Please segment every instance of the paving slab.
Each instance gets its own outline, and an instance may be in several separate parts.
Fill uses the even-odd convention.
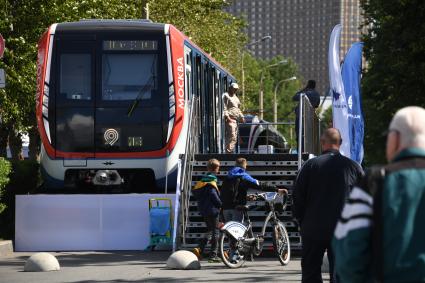
[[[56,282],[84,282],[101,283],[124,282],[221,282],[225,281],[238,282],[301,282],[301,275],[300,258],[293,258],[288,266],[283,266],[274,258],[255,258],[255,262],[248,262],[240,269],[229,269],[222,263],[210,263],[201,260],[201,270],[168,270],[165,264],[171,252],[152,252],[122,251],[120,252],[68,252],[52,253],[59,261],[62,270],[51,272],[23,272],[25,261],[34,253],[14,253],[9,256],[0,258],[0,282],[10,283],[21,282],[41,282],[45,283]],[[324,279],[329,277],[324,273]]]

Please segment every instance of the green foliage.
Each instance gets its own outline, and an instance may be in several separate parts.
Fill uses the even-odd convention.
[[[246,40],[246,36],[241,30],[246,26],[244,21],[228,13],[224,12],[223,8],[228,4],[222,0],[157,0],[155,1],[150,1],[150,17],[153,21],[173,24],[193,41],[230,71],[234,73],[239,69],[241,53],[240,48]]]
[[[6,186],[9,182],[9,176],[11,169],[10,163],[6,160],[2,158],[0,158],[0,215],[6,207],[6,206],[3,202],[3,196],[5,192],[5,188]]]
[[[364,50],[368,64],[368,68],[362,79],[363,95],[363,108],[365,116],[365,158],[368,163],[384,163],[385,138],[380,135],[388,126],[392,116],[400,108],[410,105],[425,106],[425,100],[423,94],[425,86],[425,2],[418,0],[407,1],[403,0],[362,0],[361,4],[365,12],[365,24],[367,31],[363,39],[365,43]]]
[[[286,60],[282,57],[278,56],[270,60],[257,60],[245,52],[244,62],[245,78],[245,93],[244,104],[245,113],[249,113],[259,115],[259,97],[261,76],[263,76],[264,106],[264,120],[271,122],[274,120],[274,93],[276,89],[277,113],[277,122],[291,122],[295,120],[294,108],[295,104],[292,100],[293,95],[300,89],[301,85],[299,79],[281,82],[294,76],[299,77],[297,65],[290,59],[286,59],[288,63],[279,64],[277,63]],[[295,144],[295,137],[294,126],[286,125],[280,125],[278,128],[289,142],[291,146]]]
[[[10,176],[10,181],[7,187],[8,190],[12,190],[14,194],[24,194],[31,193],[35,192],[38,187],[41,183],[41,177],[39,171],[39,164],[37,161],[27,160],[17,161],[12,163],[12,173]]]
[[[334,127],[333,126],[332,107],[328,107],[322,114],[321,121],[321,132],[322,132],[328,128]],[[318,113],[322,110],[318,108],[317,113]]]
[[[16,195],[23,194],[34,193],[41,183],[41,178],[39,172],[39,166],[38,162],[30,160],[14,161],[11,167],[11,172],[9,176],[10,180],[5,189],[4,194],[1,199],[6,206],[6,208],[0,216],[0,238],[13,239],[14,232],[15,206],[15,199]]]

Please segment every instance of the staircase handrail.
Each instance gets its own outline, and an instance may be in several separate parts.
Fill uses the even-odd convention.
[[[197,140],[198,125],[197,108],[194,107],[196,98],[193,94],[190,103],[188,119],[189,119],[186,140],[185,152],[182,158],[182,171],[180,183],[180,203],[181,239],[185,245],[185,236],[189,215],[189,203],[190,199],[191,179],[194,157],[197,148],[198,138]]]

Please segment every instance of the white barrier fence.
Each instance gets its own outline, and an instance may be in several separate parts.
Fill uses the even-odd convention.
[[[172,200],[172,207],[171,212],[174,218],[176,200],[176,194],[123,194],[105,195],[100,194],[96,195],[16,195],[15,245],[15,251],[72,251],[95,250],[143,250],[148,247],[150,238],[149,228],[149,206],[148,202],[150,198],[168,198]],[[177,222],[173,221],[174,229]]]

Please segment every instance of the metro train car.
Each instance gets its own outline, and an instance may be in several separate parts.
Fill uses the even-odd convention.
[[[40,157],[42,174],[44,181],[43,190],[47,192],[84,192],[161,193],[175,190],[179,156],[185,152],[188,131],[195,131],[199,141],[198,151],[205,153],[222,153],[224,148],[224,128],[222,120],[222,108],[221,95],[235,79],[221,66],[172,25],[155,23],[144,20],[85,20],[77,22],[52,24],[41,37],[38,49],[36,111],[38,126],[42,144]],[[195,118],[200,126],[188,130],[190,107],[189,102],[193,99],[198,114]]]

